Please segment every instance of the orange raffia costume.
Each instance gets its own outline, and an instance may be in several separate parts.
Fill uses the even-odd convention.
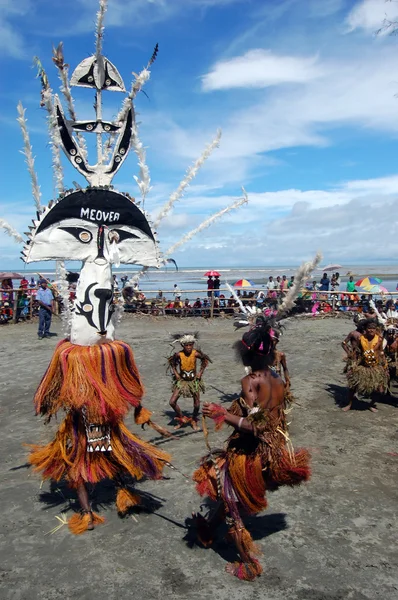
[[[207,496],[213,500],[223,500],[228,522],[231,526],[230,536],[238,539],[252,559],[251,563],[235,563],[227,567],[229,571],[241,579],[251,580],[262,573],[262,567],[253,555],[258,554],[258,550],[251,537],[241,521],[240,511],[250,515],[256,514],[267,508],[266,490],[274,490],[283,485],[297,485],[310,478],[309,453],[304,449],[294,451],[288,435],[284,406],[280,406],[276,411],[271,412],[258,406],[250,407],[242,397],[231,405],[229,412],[235,415],[246,418],[253,426],[253,433],[246,433],[236,429],[228,439],[225,450],[215,451],[202,459],[201,465],[195,472],[193,476],[198,493],[203,496]]]
[[[61,408],[67,413],[51,442],[44,446],[33,446],[29,458],[36,471],[41,471],[44,479],[65,480],[75,489],[81,482],[94,484],[106,478],[115,479],[120,485],[122,476],[126,475],[138,480],[143,478],[160,479],[165,465],[170,459],[169,455],[131,433],[122,421],[131,407],[135,408],[135,420],[137,424],[150,423],[151,412],[141,406],[143,388],[131,348],[121,340],[94,346],[81,347],[63,339],[58,345],[48,368],[37,390],[34,398],[36,413],[46,416],[49,421]],[[122,486],[118,489],[116,503],[119,513],[123,514],[132,506],[139,503],[139,497]],[[80,515],[74,515],[70,520],[69,526],[73,533],[82,533],[85,529]],[[101,522],[102,518],[94,514],[94,522]]]
[[[388,371],[385,363],[378,352],[376,352],[376,348],[380,342],[380,337],[376,334],[370,341],[362,334],[359,341],[359,355],[357,361],[353,361],[347,369],[347,379],[349,387],[356,392],[365,396],[368,396],[375,392],[385,393],[388,386]]]

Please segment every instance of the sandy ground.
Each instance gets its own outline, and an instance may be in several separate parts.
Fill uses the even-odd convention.
[[[24,443],[49,440],[52,426],[45,426],[33,413],[32,397],[59,338],[37,341],[35,324],[0,327],[1,450],[0,593],[1,600],[36,600],[157,599],[268,600],[375,600],[395,600],[398,596],[397,506],[398,502],[397,409],[392,402],[380,404],[376,415],[360,406],[345,415],[338,407],[345,399],[341,341],[352,325],[345,319],[301,320],[288,321],[281,345],[287,352],[295,394],[299,402],[292,414],[291,436],[296,447],[308,446],[313,452],[313,479],[299,489],[282,489],[269,495],[269,509],[248,523],[263,551],[264,575],[252,583],[240,582],[224,572],[226,561],[235,558],[221,535],[214,549],[191,548],[185,520],[201,503],[192,483],[175,471],[166,470],[166,480],[141,483],[138,488],[159,499],[155,513],[142,511],[124,519],[118,518],[113,502],[112,485],[97,486],[92,499],[106,519],[105,525],[78,538],[71,535],[66,526],[53,535],[47,535],[57,524],[56,516],[69,509],[72,496],[65,486],[40,485],[40,478],[27,466]],[[228,402],[238,391],[242,368],[234,362],[231,346],[237,336],[230,321],[131,317],[123,319],[119,335],[133,346],[146,387],[145,404],[156,412],[154,418],[164,426],[170,422],[169,406],[170,381],[165,372],[165,359],[170,352],[169,332],[200,329],[202,348],[215,360],[206,373],[207,399]],[[143,437],[154,440],[172,453],[175,466],[190,477],[205,448],[202,432],[182,431],[179,441],[158,439],[150,430],[142,433]],[[226,429],[215,434],[211,424],[210,441],[214,448],[226,438]],[[137,432],[131,416],[127,423]],[[60,333],[59,323],[54,323],[53,330]],[[182,407],[191,408],[187,400]]]

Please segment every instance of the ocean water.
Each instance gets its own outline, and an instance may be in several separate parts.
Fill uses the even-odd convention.
[[[141,278],[139,283],[140,289],[150,295],[159,290],[163,292],[166,297],[171,297],[174,284],[177,284],[181,291],[182,297],[191,299],[194,297],[202,295],[207,291],[206,278],[203,274],[210,268],[202,267],[185,267],[178,270],[171,266],[167,266],[158,270],[154,269],[149,271]],[[285,274],[288,278],[296,272],[297,266],[282,265],[269,267],[230,267],[226,268],[210,267],[220,273],[221,289],[225,286],[226,282],[232,285],[240,279],[247,279],[253,282],[255,290],[264,287],[270,275],[274,277]],[[398,267],[391,265],[364,265],[343,267],[339,270],[341,279],[340,290],[345,290],[345,283],[348,279],[350,271],[354,276],[355,281],[365,276],[379,276],[388,291],[395,291],[398,283]],[[121,287],[120,277],[126,275],[130,277],[134,275],[138,269],[130,269],[121,267],[113,270],[119,280],[119,286]],[[54,267],[40,271],[41,275],[53,281],[56,277]],[[20,271],[29,281],[31,276],[38,278],[37,270],[32,268]],[[311,279],[319,282],[323,273],[322,269],[318,269],[313,272]],[[14,287],[18,287],[18,280],[14,280]]]

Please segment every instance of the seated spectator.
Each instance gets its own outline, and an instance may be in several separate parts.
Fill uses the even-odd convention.
[[[182,314],[183,316],[187,316],[191,314],[192,312],[192,308],[188,298],[186,298],[183,305],[182,310]]]
[[[219,305],[220,309],[225,309],[226,307],[226,302],[225,295],[221,293],[219,301]]]
[[[20,282],[20,288],[25,290],[26,289],[28,288],[29,284],[28,280],[24,277],[23,277]]]
[[[198,315],[202,314],[201,313],[202,303],[200,298],[198,297],[194,303],[193,306],[193,314]]]

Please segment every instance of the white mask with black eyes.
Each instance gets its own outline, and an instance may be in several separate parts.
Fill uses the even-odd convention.
[[[81,260],[83,264],[76,292],[76,297],[71,327],[71,342],[78,345],[91,345],[114,339],[114,327],[112,323],[113,291],[113,281],[111,265],[130,264],[142,264],[159,268],[159,255],[157,243],[146,216],[129,198],[112,190],[99,188],[88,188],[86,191],[78,190],[68,194],[52,207],[44,212],[35,223],[29,240],[23,252],[25,262],[31,262],[41,260]]]

